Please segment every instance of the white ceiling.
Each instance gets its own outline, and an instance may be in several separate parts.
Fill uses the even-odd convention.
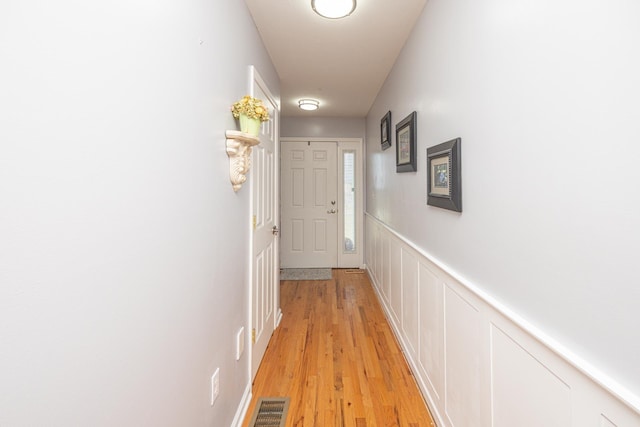
[[[358,0],[356,9],[351,16],[336,20],[325,19],[313,12],[310,0],[245,0],[280,78],[282,116],[362,117],[366,116],[378,92],[396,59],[427,0]],[[320,101],[320,109],[313,112],[303,111],[297,107],[297,100],[302,98],[313,98]]]

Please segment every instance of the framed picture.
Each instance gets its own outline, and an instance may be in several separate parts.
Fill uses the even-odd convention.
[[[417,170],[416,157],[416,121],[417,113],[414,111],[408,116],[396,125],[396,172],[412,172]]]
[[[457,138],[452,140],[436,145],[427,149],[427,204],[429,205],[460,212],[462,212],[461,183],[461,138]]]
[[[392,112],[388,111],[381,121],[380,127],[381,139],[381,146],[382,150],[385,150],[391,146],[391,113]]]

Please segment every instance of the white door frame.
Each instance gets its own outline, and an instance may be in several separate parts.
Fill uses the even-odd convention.
[[[345,152],[355,152],[355,178],[356,182],[355,189],[355,250],[352,252],[343,251],[345,238],[344,233],[345,228],[344,223],[344,215],[338,215],[338,267],[343,268],[352,268],[354,267],[363,268],[364,264],[364,229],[363,225],[364,219],[364,176],[363,167],[364,163],[363,140],[359,139],[340,139],[338,143],[338,183],[339,181],[338,202],[343,210],[345,206],[344,194],[344,166],[343,161]]]
[[[279,141],[284,142],[306,141],[315,142],[336,142],[338,153],[338,202],[340,207],[344,206],[344,194],[342,190],[343,176],[343,154],[347,151],[353,151],[356,155],[356,169],[355,173],[356,179],[356,240],[355,244],[356,250],[352,253],[347,253],[343,250],[344,234],[344,230],[343,215],[339,215],[338,224],[338,265],[335,267],[344,268],[362,268],[364,264],[364,156],[363,138],[331,138],[309,137],[281,137]]]

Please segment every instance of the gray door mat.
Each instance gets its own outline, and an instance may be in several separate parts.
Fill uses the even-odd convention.
[[[290,398],[288,397],[280,397],[276,398],[260,398],[258,401],[250,422],[247,426],[251,427],[284,427],[289,406]]]
[[[285,269],[281,269],[280,274],[280,280],[330,280],[332,277],[332,273],[331,268],[304,268],[300,269],[298,268],[292,269],[289,268]]]

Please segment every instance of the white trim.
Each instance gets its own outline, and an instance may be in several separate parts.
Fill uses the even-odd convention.
[[[475,295],[529,334],[575,368],[622,401],[640,415],[640,398],[597,368],[570,350],[553,338],[532,324],[508,307],[477,287],[446,264],[442,262],[367,212],[364,215],[374,221],[408,246],[438,267]]]
[[[246,387],[240,402],[233,420],[230,427],[237,427],[241,426],[248,411],[249,406],[252,398],[252,392],[251,381]]]
[[[352,150],[356,152],[356,225],[356,252],[352,254],[346,254],[342,253],[342,242],[344,241],[342,216],[338,216],[337,261],[337,265],[333,267],[344,268],[357,268],[364,265],[365,244],[364,233],[364,214],[365,210],[364,191],[365,180],[364,169],[365,152],[363,138],[346,138],[341,137],[333,138],[311,137],[281,137],[279,142],[300,142],[304,141],[313,142],[335,142],[337,149],[338,185],[338,194],[339,206],[343,206],[343,192],[340,185],[343,181],[342,178],[343,173],[342,154],[344,150]]]
[[[375,292],[382,307],[388,322],[390,323],[393,334],[403,350],[403,356],[409,365],[414,376],[414,378],[423,394],[431,413],[437,426],[444,426],[446,425],[439,412],[432,409],[436,407],[436,401],[430,393],[430,389],[426,384],[424,376],[420,375],[418,366],[415,361],[412,352],[408,351],[410,347],[408,342],[405,339],[400,326],[396,321],[391,308],[388,304],[388,301],[382,293],[379,286],[373,286]],[[365,266],[371,280],[375,282],[375,275],[369,268],[369,266]]]
[[[272,103],[276,106],[278,111],[282,110],[281,109],[279,101],[274,97],[272,93],[269,89],[267,85],[258,72],[255,66],[251,65],[249,68],[249,88],[250,96],[255,96],[255,90],[253,84],[254,80],[258,85],[270,99]],[[277,125],[279,126],[279,122]]]
[[[354,173],[355,177],[355,234],[356,238],[355,245],[355,252],[351,253],[344,253],[344,215],[339,210],[338,223],[338,246],[337,250],[338,264],[338,268],[355,268],[362,264],[364,259],[364,229],[363,225],[364,219],[364,195],[363,187],[364,177],[363,170],[364,156],[361,138],[358,142],[338,141],[338,198],[340,207],[344,207],[344,152],[351,152],[355,153]]]
[[[283,316],[283,314],[281,310],[281,308],[278,308],[276,316],[275,324],[276,328],[279,326]]]
[[[460,425],[496,426],[517,425],[520,418],[527,417],[530,425],[548,425],[551,420],[568,427],[595,425],[604,416],[616,425],[640,425],[640,411],[636,404],[638,397],[523,319],[510,309],[470,283],[450,268],[371,215],[366,212],[365,217],[367,270],[381,303],[424,397],[427,401],[434,417],[442,427]]]

